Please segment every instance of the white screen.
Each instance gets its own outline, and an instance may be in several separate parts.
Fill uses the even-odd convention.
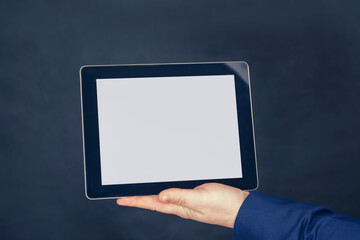
[[[97,90],[100,146],[101,175],[102,185],[153,182],[238,178],[242,177],[235,90],[234,75],[218,75],[214,76],[159,77],[139,78],[96,79]]]

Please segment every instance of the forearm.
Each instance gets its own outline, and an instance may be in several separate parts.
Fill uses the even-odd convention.
[[[327,208],[303,203],[296,202],[280,198],[272,197],[264,194],[253,192],[247,198],[240,209],[234,227],[234,233],[235,239],[271,239],[275,240],[282,239],[296,239],[309,240],[315,239],[320,240],[345,239],[360,239],[360,220],[345,216],[336,214]]]

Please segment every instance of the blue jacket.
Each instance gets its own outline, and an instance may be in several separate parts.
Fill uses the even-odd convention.
[[[319,206],[296,202],[263,194],[256,192],[252,192],[246,199],[240,209],[237,216],[234,227],[234,236],[235,240],[278,240],[283,239],[290,240],[294,239],[305,240],[360,240],[360,219],[356,219],[345,215],[336,214],[329,209]]]

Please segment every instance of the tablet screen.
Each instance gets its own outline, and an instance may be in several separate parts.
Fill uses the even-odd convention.
[[[242,172],[235,90],[234,75],[213,75],[207,76],[157,77],[96,79],[99,131],[101,179],[101,185],[110,185],[136,183],[217,179],[242,178]]]

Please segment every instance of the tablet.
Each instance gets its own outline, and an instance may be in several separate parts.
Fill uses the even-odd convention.
[[[235,62],[191,63],[84,66],[80,70],[80,77],[85,183],[85,194],[90,199],[114,198],[123,196],[154,195],[168,188],[193,188],[204,183],[215,182],[237,187],[244,190],[255,190],[258,184],[250,86],[248,63],[241,61]]]

